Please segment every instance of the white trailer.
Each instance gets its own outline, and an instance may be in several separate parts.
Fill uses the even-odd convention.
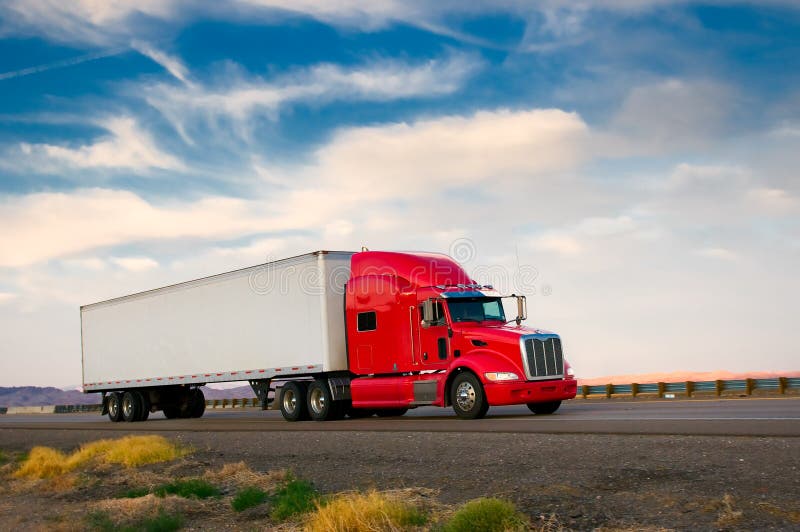
[[[113,421],[146,419],[150,411],[163,410],[167,417],[200,417],[206,403],[198,387],[210,382],[249,381],[266,409],[270,381],[276,378],[347,371],[344,306],[344,287],[349,277],[351,252],[319,251],[303,255],[88,305],[81,307],[81,324],[83,387],[85,392],[103,392],[104,410]]]

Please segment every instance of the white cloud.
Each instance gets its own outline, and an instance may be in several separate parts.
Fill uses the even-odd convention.
[[[422,98],[454,93],[483,63],[475,55],[455,54],[417,64],[411,64],[390,60],[378,61],[352,68],[346,68],[332,64],[323,64],[279,76],[274,79],[249,78],[239,73],[227,73],[217,86],[206,86],[195,83],[180,87],[162,83],[135,88],[134,93],[143,92],[148,103],[160,111],[188,141],[187,124],[199,119],[218,126],[221,120],[231,120],[238,133],[246,137],[249,123],[256,118],[265,116],[273,118],[286,106],[300,102],[308,102],[316,106],[333,100],[354,101],[385,101],[416,97]]]
[[[11,302],[17,298],[17,294],[12,293],[8,292],[0,292],[0,305],[6,304]]]
[[[7,32],[22,34],[44,35],[55,40],[69,42],[84,42],[92,44],[107,44],[115,41],[119,44],[120,37],[131,37],[136,34],[135,17],[142,16],[165,20],[175,18],[180,12],[177,8],[182,2],[178,0],[75,0],[68,2],[57,0],[8,0],[0,4],[0,14],[4,14],[7,20],[14,20],[13,24],[6,28]]]
[[[155,48],[148,43],[136,40],[130,45],[135,49],[160,65],[168,71],[173,76],[177,79],[185,83],[187,82],[189,73],[188,69],[178,58],[171,56],[164,52]]]
[[[4,229],[0,234],[0,267],[19,267],[100,247],[118,245],[123,243],[174,238],[209,238],[225,236],[236,236],[262,230],[270,222],[261,205],[245,200],[221,197],[210,197],[193,202],[157,205],[148,202],[132,192],[106,189],[89,189],[63,193],[38,193],[15,197],[8,195],[0,205],[0,224]]]
[[[117,266],[128,271],[135,272],[141,272],[154,269],[158,267],[159,263],[153,259],[148,257],[113,257],[109,260]]]
[[[5,162],[6,167],[11,164],[25,167],[33,171],[55,173],[63,172],[64,166],[80,169],[126,169],[145,173],[152,169],[184,171],[187,167],[177,158],[159,149],[150,134],[141,129],[134,118],[123,116],[100,121],[99,125],[108,131],[109,135],[100,139],[93,143],[75,148],[49,144],[32,144],[22,143],[19,147],[19,161],[15,163]]]
[[[578,115],[553,109],[483,111],[467,116],[449,116],[384,126],[350,128],[337,133],[331,142],[316,153],[317,161],[311,172],[326,176],[332,190],[352,195],[357,192],[360,197],[389,197],[401,186],[405,194],[484,183],[515,181],[577,167],[584,159],[588,128]]]
[[[535,2],[520,0],[463,2],[456,0],[427,1],[423,0],[349,0],[333,2],[326,0],[236,0],[223,4],[189,2],[185,0],[75,0],[68,2],[56,0],[7,0],[0,4],[0,14],[15,22],[4,30],[11,34],[42,35],[54,40],[95,44],[119,44],[141,36],[146,29],[141,20],[153,19],[179,25],[198,18],[274,23],[293,15],[307,16],[338,27],[372,31],[397,23],[407,24],[468,42],[483,44],[481,39],[459,30],[452,22],[482,14],[503,12],[524,19],[530,27],[522,44],[523,48],[536,48],[544,36],[546,49],[573,40],[575,36],[588,31],[587,22],[596,13],[628,15],[642,13],[681,3],[688,4],[692,0],[546,0]],[[794,0],[742,0],[738,3],[762,6],[768,4],[791,8],[798,7]]]
[[[107,264],[103,259],[96,257],[87,257],[83,258],[77,258],[65,259],[60,262],[65,266],[70,269],[90,271],[101,271],[106,268]]]
[[[737,254],[733,252],[728,249],[720,247],[710,247],[706,248],[703,248],[697,251],[698,255],[708,258],[718,259],[730,261],[738,258]]]
[[[752,201],[755,205],[763,210],[773,214],[796,213],[799,205],[800,207],[800,200],[792,195],[787,191],[782,189],[766,187],[757,187],[747,191],[747,198]]]
[[[543,251],[549,251],[568,256],[574,256],[579,254],[583,251],[583,246],[575,237],[564,234],[553,233],[549,233],[540,236],[533,239],[532,244],[535,249]]]
[[[623,156],[670,152],[689,149],[696,150],[717,141],[736,102],[735,90],[717,81],[682,79],[667,79],[653,83],[637,86],[630,90],[609,125],[609,136],[600,146],[599,155],[617,154]]]

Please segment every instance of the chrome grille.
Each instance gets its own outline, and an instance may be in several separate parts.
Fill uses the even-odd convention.
[[[556,337],[524,337],[522,341],[524,348],[522,353],[523,361],[527,375],[528,380],[553,379],[563,377],[563,356],[560,338]]]

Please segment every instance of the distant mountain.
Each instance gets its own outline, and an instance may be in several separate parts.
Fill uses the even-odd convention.
[[[800,371],[768,372],[764,371],[760,372],[737,373],[721,370],[709,372],[677,372],[621,375],[587,378],[578,378],[579,385],[627,384],[634,383],[679,382],[691,381],[695,382],[721,380],[734,380],[750,378],[761,379],[784,377],[795,377],[800,376]]]
[[[91,404],[96,404],[100,403],[100,396],[97,394],[85,394],[76,390],[66,391],[52,387],[40,387],[26,386],[24,387],[0,387],[0,406],[31,406],[54,405]]]
[[[0,406],[32,406],[55,405],[96,404],[101,403],[100,394],[95,393],[85,394],[77,390],[64,390],[52,387],[42,387],[27,386],[23,387],[0,387]],[[251,398],[256,396],[250,387],[250,385],[226,389],[214,389],[202,387],[206,399],[232,399]]]

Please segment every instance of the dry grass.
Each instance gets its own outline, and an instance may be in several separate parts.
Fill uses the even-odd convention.
[[[318,504],[316,511],[311,514],[305,524],[305,530],[312,532],[364,532],[408,530],[420,527],[427,521],[425,514],[415,506],[390,492],[381,493],[374,490],[364,494],[354,492],[337,495],[323,505]]]
[[[101,440],[84,444],[76,451],[68,455],[57,450],[47,447],[34,447],[27,458],[13,475],[17,478],[51,478],[61,476],[91,462],[106,464],[119,464],[130,467],[173,460],[189,454],[190,450],[173,443],[160,436],[150,435],[146,436],[129,436],[114,440]]]
[[[251,469],[243,462],[226,464],[218,470],[214,470],[206,471],[202,478],[214,484],[228,489],[232,489],[246,487],[255,487],[260,488],[266,491],[273,491],[287,480],[287,473],[284,471],[271,471],[267,473],[256,472]]]
[[[718,517],[716,521],[716,525],[722,528],[731,527],[741,520],[743,516],[743,511],[735,509],[735,499],[729,494],[725,494],[720,502],[718,506],[719,512]]]

